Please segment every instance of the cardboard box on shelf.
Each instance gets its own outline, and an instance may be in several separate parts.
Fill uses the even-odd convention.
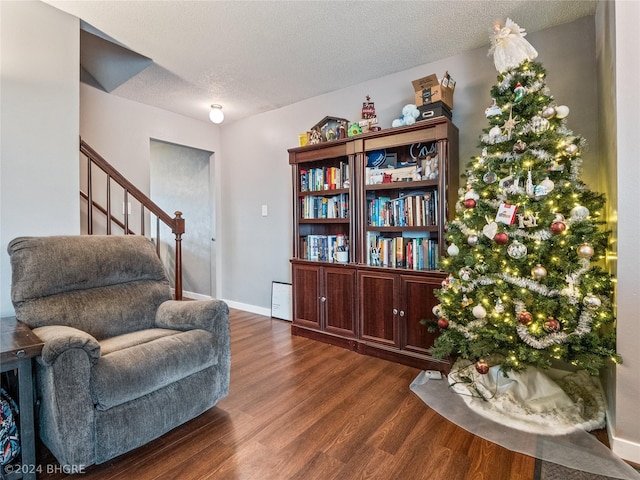
[[[415,93],[415,103],[418,107],[432,103],[442,101],[448,108],[453,109],[453,95],[455,87],[455,81],[453,81],[447,72],[443,78],[442,82],[439,82],[437,76],[434,74],[412,81]]]

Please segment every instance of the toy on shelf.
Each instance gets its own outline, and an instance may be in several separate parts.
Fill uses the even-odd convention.
[[[402,115],[397,119],[392,122],[392,127],[406,126],[415,124],[416,121],[420,114],[419,110],[415,104],[408,104],[403,107],[402,111]]]

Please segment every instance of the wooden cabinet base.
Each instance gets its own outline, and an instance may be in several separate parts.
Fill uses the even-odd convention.
[[[439,360],[429,356],[407,351],[402,351],[382,345],[378,345],[372,342],[361,341],[342,337],[310,328],[307,328],[292,324],[291,329],[292,335],[303,337],[329,344],[357,352],[361,354],[383,359],[423,370],[438,370],[448,375],[452,364],[446,360]]]

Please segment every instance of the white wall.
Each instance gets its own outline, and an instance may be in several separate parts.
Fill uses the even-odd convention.
[[[640,164],[638,160],[638,128],[636,119],[640,108],[640,95],[637,88],[640,82],[637,46],[640,42],[640,2],[617,1],[600,3],[598,10],[599,27],[603,30],[598,39],[604,41],[598,50],[599,69],[603,72],[599,95],[602,100],[601,122],[606,147],[603,151],[607,171],[606,182],[610,204],[608,216],[613,235],[611,267],[617,276],[616,306],[617,310],[617,348],[623,359],[623,364],[616,367],[608,386],[610,406],[610,438],[613,451],[623,458],[640,464],[640,416],[638,412],[638,400],[640,392],[640,326],[638,322],[640,307],[640,226],[635,196],[640,180]]]
[[[442,76],[446,70],[457,80],[454,102],[453,120],[460,130],[460,155],[461,171],[473,155],[478,154],[478,140],[487,124],[484,109],[491,104],[490,89],[496,82],[498,73],[487,55],[488,47],[482,48],[367,82],[243,120],[222,126],[223,176],[223,195],[226,200],[219,236],[224,254],[222,269],[224,273],[223,297],[242,303],[267,308],[270,304],[271,281],[291,281],[289,258],[292,253],[292,182],[287,149],[297,146],[298,136],[327,115],[358,120],[365,95],[371,95],[383,128],[390,127],[392,120],[399,116],[404,105],[413,102],[414,96],[411,81],[432,73]],[[592,186],[595,176],[595,148],[597,144],[597,110],[595,101],[594,17],[588,17],[569,24],[532,34],[527,37],[540,53],[539,59],[548,71],[547,83],[557,101],[570,107],[569,127],[586,138],[591,148],[584,156],[584,181]],[[262,204],[268,204],[269,215],[263,218],[259,212]],[[526,18],[521,22],[526,28]]]
[[[0,156],[0,310],[1,316],[12,315],[14,311],[10,299],[11,269],[6,249],[10,240],[18,236],[31,235],[79,234],[78,162],[79,102],[79,20],[40,2],[26,1],[22,2],[0,2],[0,123],[1,127]]]

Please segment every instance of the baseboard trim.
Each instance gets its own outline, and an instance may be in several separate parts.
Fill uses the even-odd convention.
[[[210,300],[214,298],[211,296],[188,291],[183,291],[183,295],[182,293],[184,299],[199,300]],[[171,292],[174,296],[175,292],[174,288],[171,288]]]
[[[610,447],[612,452],[614,453],[624,460],[631,463],[636,464],[633,466],[640,465],[640,444],[638,443],[629,441],[615,436],[612,433],[614,429],[609,420],[609,416],[607,416],[607,430]]]
[[[271,309],[243,303],[224,299],[223,300],[227,303],[229,307],[248,312],[266,316],[271,318]]]

